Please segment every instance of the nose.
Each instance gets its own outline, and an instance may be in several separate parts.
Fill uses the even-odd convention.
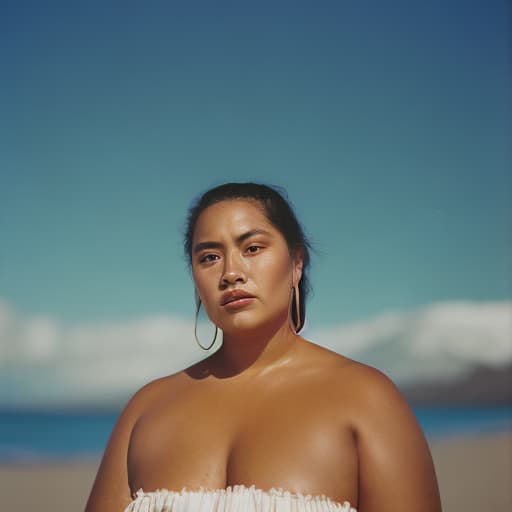
[[[226,286],[238,283],[245,283],[247,278],[245,273],[242,267],[243,266],[241,261],[239,261],[235,255],[229,255],[231,256],[226,256],[225,261],[223,272],[221,279],[221,285]]]

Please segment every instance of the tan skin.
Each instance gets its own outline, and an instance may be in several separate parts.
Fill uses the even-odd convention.
[[[338,502],[348,501],[361,512],[439,512],[441,508],[434,468],[426,441],[410,409],[391,381],[378,371],[334,353],[306,340],[292,332],[289,323],[290,288],[301,279],[302,266],[301,253],[291,254],[283,236],[268,220],[259,204],[251,200],[229,200],[212,205],[200,214],[193,236],[192,271],[196,288],[210,319],[224,331],[223,346],[214,355],[179,373],[151,382],[134,395],[121,414],[107,446],[86,507],[86,512],[122,512],[139,488],[148,491],[165,488],[171,490],[208,488],[219,489],[238,484],[269,490],[273,487],[304,494],[325,495]],[[242,305],[226,307],[222,302],[223,294],[234,289],[244,290],[253,296]]]

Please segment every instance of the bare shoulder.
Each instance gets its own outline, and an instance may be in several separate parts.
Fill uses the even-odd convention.
[[[427,441],[410,406],[392,380],[379,370],[324,349],[315,349],[329,382],[337,401],[337,405],[347,416],[353,432],[358,454],[359,510],[367,512],[397,512],[413,510],[420,512],[440,512],[441,507],[434,467]]]
[[[131,500],[130,488],[128,481],[127,457],[131,434],[136,423],[143,413],[157,400],[161,399],[165,391],[176,386],[180,379],[180,373],[151,381],[134,393],[121,412],[113,429],[105,450],[86,506],[86,512],[100,512],[104,510],[119,511],[123,510]]]
[[[343,378],[350,381],[353,391],[351,405],[355,433],[359,436],[361,442],[367,437],[385,432],[389,428],[389,434],[399,431],[401,436],[408,435],[415,440],[416,444],[425,444],[422,430],[409,404],[394,382],[386,375],[378,369],[353,361],[346,369]]]
[[[367,406],[376,405],[372,402],[382,404],[384,399],[388,407],[394,403],[396,407],[407,407],[405,400],[393,381],[381,371],[377,369],[342,355],[315,343],[304,340],[308,359],[310,362],[314,362],[316,367],[321,369],[322,373],[339,385],[339,389],[348,389],[361,410]]]
[[[153,403],[160,400],[165,395],[177,387],[184,377],[184,371],[180,371],[180,372],[170,375],[152,380],[144,385],[135,392],[130,399],[127,404],[124,411],[133,415],[139,416],[148,407]]]
[[[380,370],[336,353],[318,345],[308,342],[312,346],[311,349],[318,359],[318,367],[322,369],[322,373],[328,378],[336,392],[342,407],[350,412],[355,433],[362,433],[371,428],[375,428],[376,421],[380,416],[388,423],[400,424],[404,428],[412,429],[421,433],[419,426],[409,405],[393,381]]]
[[[344,381],[350,382],[354,397],[359,405],[358,409],[361,415],[372,412],[376,408],[385,408],[389,413],[389,408],[396,410],[404,409],[410,410],[409,406],[397,386],[388,376],[378,369],[354,360],[344,358],[345,360],[337,378]]]

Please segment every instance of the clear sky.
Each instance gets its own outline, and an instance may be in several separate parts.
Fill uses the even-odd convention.
[[[208,187],[227,181],[259,181],[284,186],[315,246],[311,275],[314,291],[308,310],[309,326],[326,327],[362,320],[385,311],[405,311],[441,301],[500,301],[512,298],[511,275],[512,245],[510,149],[511,119],[510,12],[506,1],[365,1],[180,2],[1,2],[0,21],[0,297],[15,310],[26,315],[45,313],[68,325],[125,321],[151,314],[170,314],[190,320],[193,314],[193,288],[183,255],[181,234],[189,202]]]
[[[358,318],[389,308],[405,308],[445,299],[483,300],[510,297],[511,226],[510,205],[510,67],[508,12],[505,1],[427,2],[191,2],[116,3],[6,2],[0,17],[1,87],[0,294],[21,311],[50,313],[66,321],[119,319],[152,312],[173,312],[189,316],[193,310],[191,284],[182,255],[181,231],[189,201],[205,188],[228,180],[276,183],[285,187],[316,247],[312,275],[315,293],[310,306],[310,322],[329,323]]]

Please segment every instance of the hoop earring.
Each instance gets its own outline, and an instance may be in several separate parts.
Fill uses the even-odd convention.
[[[291,327],[292,331],[296,334],[298,334],[300,330],[301,326],[300,311],[300,295],[298,285],[292,286],[291,302],[289,310],[290,312],[289,316],[289,320]],[[296,319],[294,323],[293,319],[293,315],[291,313],[291,311],[294,303],[295,305],[295,317]]]
[[[202,350],[206,351],[210,350],[213,346],[217,338],[218,332],[218,328],[215,324],[215,333],[213,339],[211,343],[208,347],[204,347],[200,342],[197,335],[197,325],[198,315],[200,308],[201,304],[201,300],[199,299],[198,298],[197,305],[195,314],[194,329],[194,336],[197,343]]]

